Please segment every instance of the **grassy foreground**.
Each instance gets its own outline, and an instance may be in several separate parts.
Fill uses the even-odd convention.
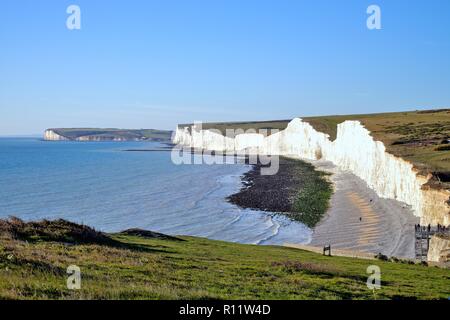
[[[192,237],[173,238],[137,230],[123,234],[106,235],[84,226],[80,226],[63,221],[37,223],[30,225],[17,220],[0,221],[0,298],[7,299],[236,299],[392,299],[400,298],[429,299],[447,299],[450,294],[450,274],[448,270],[420,265],[338,257],[327,257],[313,253],[287,247],[243,245]],[[382,271],[382,288],[374,292],[366,287],[367,266],[377,264]],[[66,270],[70,264],[81,267],[81,290],[68,290],[66,286]]]

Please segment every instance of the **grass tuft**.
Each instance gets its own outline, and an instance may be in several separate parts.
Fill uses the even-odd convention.
[[[5,220],[0,220],[0,236],[5,237],[9,237],[15,239],[30,241],[36,241],[40,240],[47,241],[54,241],[72,243],[112,244],[116,244],[116,241],[115,241],[105,234],[87,226],[77,224],[61,219],[52,221],[44,220],[36,222],[26,222],[16,217],[11,217]]]

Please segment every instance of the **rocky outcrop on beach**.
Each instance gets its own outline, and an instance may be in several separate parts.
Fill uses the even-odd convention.
[[[328,179],[328,175],[321,171],[317,171],[314,166],[307,162],[296,159],[284,157],[279,157],[278,172],[274,175],[262,175],[263,169],[268,166],[260,163],[254,164],[252,169],[242,176],[243,186],[239,192],[232,195],[227,198],[231,203],[238,205],[243,208],[249,208],[264,211],[282,213],[289,217],[292,220],[298,221],[312,228],[319,222],[329,206],[329,200],[333,190],[331,182]]]
[[[450,195],[450,191],[446,189],[437,189],[427,188],[426,184],[432,176],[423,176],[414,168],[413,164],[387,152],[383,142],[375,140],[369,131],[358,121],[345,121],[337,125],[337,136],[334,142],[330,140],[329,135],[317,131],[308,123],[299,118],[295,118],[288,125],[286,129],[270,135],[265,135],[258,133],[248,133],[238,134],[232,137],[226,137],[216,130],[201,130],[196,125],[180,127],[176,130],[173,143],[195,148],[222,151],[236,152],[244,150],[252,150],[261,154],[292,156],[312,160],[327,160],[333,162],[339,169],[351,172],[363,180],[381,197],[401,201],[411,206],[415,215],[419,217],[422,224],[443,225],[450,225],[450,206],[448,202]]]

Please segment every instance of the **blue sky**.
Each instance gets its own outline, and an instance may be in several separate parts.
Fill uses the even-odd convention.
[[[31,134],[41,133],[46,127],[106,127],[171,129],[178,123],[196,121],[215,121],[285,119],[305,115],[341,114],[409,110],[450,106],[450,0],[409,1],[314,0],[157,0],[138,1],[46,0],[37,1],[3,0],[0,5],[0,135]],[[382,30],[367,30],[366,25],[366,9],[371,4],[379,4],[382,14]],[[81,30],[66,29],[67,8],[71,3],[81,7]]]

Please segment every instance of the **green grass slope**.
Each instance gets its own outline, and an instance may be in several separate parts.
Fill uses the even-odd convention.
[[[338,257],[330,257],[287,247],[245,245],[185,236],[174,238],[136,230],[122,234],[105,235],[85,226],[78,226],[61,220],[30,225],[17,220],[7,221],[2,220],[0,226],[0,298],[5,299],[231,299],[447,299],[450,294],[450,270],[420,265]],[[379,265],[382,275],[381,289],[374,292],[366,287],[367,267],[372,264]],[[81,290],[68,290],[66,286],[66,270],[69,265],[78,265],[81,269]],[[87,234],[89,241],[81,241]],[[95,242],[97,236],[100,242]]]

